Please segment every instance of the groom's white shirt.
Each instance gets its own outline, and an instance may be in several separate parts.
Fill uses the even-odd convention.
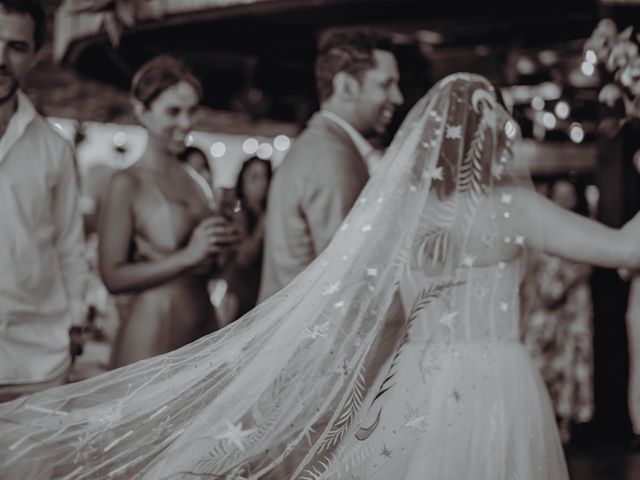
[[[331,120],[340,126],[350,137],[361,156],[365,159],[373,151],[373,147],[351,124],[339,116],[329,111],[323,110],[318,113],[323,116]]]

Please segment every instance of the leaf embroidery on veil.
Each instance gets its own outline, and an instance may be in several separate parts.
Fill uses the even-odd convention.
[[[409,338],[409,332],[413,323],[420,315],[421,311],[438,298],[447,290],[465,282],[459,281],[442,281],[434,284],[427,288],[421,290],[413,304],[410,314],[406,323],[404,338],[401,343],[397,348],[386,376],[380,387],[379,391],[372,401],[368,411],[371,411],[378,400],[382,396],[393,387],[392,381],[398,370],[398,366],[403,347],[407,342]],[[355,435],[358,440],[363,441],[367,440],[373,433],[378,425],[383,407],[380,407],[373,423],[368,426],[362,426],[356,431]]]

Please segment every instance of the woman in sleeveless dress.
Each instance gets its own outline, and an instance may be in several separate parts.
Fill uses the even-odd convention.
[[[200,84],[181,63],[171,57],[158,57],[141,68],[134,78],[132,93],[135,114],[148,133],[147,146],[141,158],[132,166],[115,174],[111,180],[101,221],[99,258],[102,279],[111,293],[133,293],[113,348],[111,365],[115,368],[179,348],[217,329],[215,317],[207,289],[207,279],[219,269],[217,254],[236,242],[234,228],[213,210],[211,186],[177,158],[185,148],[185,140],[193,125],[193,116],[200,99]]]
[[[541,378],[519,339],[518,292],[526,251],[530,248],[606,267],[640,268],[640,215],[617,231],[562,209],[534,193],[527,169],[513,152],[520,135],[517,125],[497,100],[497,92],[484,77],[460,73],[443,79],[414,106],[384,157],[382,167],[374,174],[327,249],[287,287],[230,325],[176,351],[80,382],[0,406],[0,475],[34,478],[44,465],[53,469],[53,477],[69,478],[228,479],[404,479],[561,480],[569,478],[550,402]]]

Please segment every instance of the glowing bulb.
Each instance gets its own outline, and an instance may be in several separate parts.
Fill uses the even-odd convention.
[[[556,118],[554,114],[549,112],[545,112],[542,116],[542,122],[545,127],[550,130],[554,129],[556,126],[557,122]]]
[[[281,151],[285,151],[289,149],[291,144],[291,142],[288,136],[284,135],[279,135],[274,139],[273,144],[276,150]]]
[[[589,62],[586,61],[581,64],[581,72],[586,76],[592,76],[595,72],[595,68],[593,64]]]
[[[513,139],[516,136],[517,132],[517,128],[515,124],[512,120],[508,120],[505,124],[504,129],[505,133],[509,139]]]
[[[584,140],[585,134],[582,126],[578,123],[573,123],[570,128],[570,130],[569,135],[571,140],[576,143],[580,143]]]
[[[247,138],[243,143],[242,148],[245,153],[249,155],[253,155],[257,152],[259,147],[259,143],[257,139],[253,138]]]
[[[544,99],[542,97],[538,96],[534,96],[531,101],[531,105],[534,110],[540,111],[544,109],[545,103]]]
[[[585,61],[594,65],[597,64],[597,56],[594,50],[587,50],[585,53]]]
[[[268,143],[264,143],[260,144],[257,150],[257,154],[258,158],[263,159],[270,159],[273,154],[273,147]]]
[[[222,142],[216,142],[211,145],[210,151],[211,155],[215,158],[219,158],[225,155],[226,151],[226,147],[224,143]]]
[[[559,119],[567,119],[569,116],[570,112],[570,108],[568,103],[564,101],[559,101],[555,106],[555,113]]]
[[[113,142],[116,147],[123,147],[126,143],[128,139],[127,134],[123,131],[119,131],[114,135]]]

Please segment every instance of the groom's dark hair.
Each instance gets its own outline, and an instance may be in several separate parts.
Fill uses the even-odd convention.
[[[345,72],[353,76],[360,82],[366,71],[376,66],[376,61],[374,55],[374,50],[383,50],[393,52],[393,44],[389,35],[378,30],[359,28],[342,28],[338,29],[332,29],[322,34],[318,43],[318,55],[315,65],[315,74],[318,91],[321,103],[333,94],[333,79],[338,72]]]

